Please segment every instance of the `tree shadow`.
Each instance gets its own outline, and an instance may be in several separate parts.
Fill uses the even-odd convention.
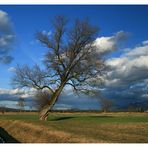
[[[0,143],[20,143],[20,142],[9,134],[4,128],[0,127],[0,135],[1,139]]]
[[[75,117],[70,116],[66,117],[59,117],[52,119],[47,120],[49,121],[54,121],[67,120],[74,118],[77,118]],[[87,117],[92,118],[96,119],[94,118],[99,119],[112,118],[114,117],[112,116],[101,116],[97,115],[99,116],[87,116]]]
[[[74,118],[75,117],[71,117],[70,116],[66,117],[59,117],[54,119],[48,120],[51,121],[55,121],[66,120]]]
[[[99,119],[104,118],[113,118],[113,116],[101,116],[97,115],[99,116],[90,116],[90,118],[101,118]]]

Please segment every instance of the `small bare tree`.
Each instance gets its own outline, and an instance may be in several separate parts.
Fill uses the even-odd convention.
[[[18,105],[20,109],[20,112],[23,111],[25,104],[24,98],[20,97],[18,101],[18,102],[17,106]]]
[[[109,99],[101,97],[100,99],[99,97],[99,102],[101,106],[102,110],[102,111],[106,112],[109,111],[109,108],[110,110],[113,105],[113,101]]]
[[[66,18],[62,16],[57,16],[53,22],[53,27],[52,34],[49,36],[41,32],[37,33],[37,38],[44,46],[48,48],[48,50],[44,58],[44,64],[46,68],[42,69],[37,65],[31,68],[26,65],[24,66],[17,66],[16,69],[15,74],[12,81],[14,86],[18,88],[27,87],[32,87],[38,90],[42,90],[46,89],[50,91],[49,99],[45,105],[44,100],[40,102],[44,104],[40,110],[40,120],[44,120],[49,111],[54,105],[58,99],[65,86],[69,85],[73,88],[74,92],[79,92],[88,94],[92,94],[98,85],[96,82],[101,82],[101,77],[100,77],[103,73],[105,69],[104,61],[102,59],[102,55],[100,55],[94,43],[98,29],[90,24],[88,20],[75,20],[74,24],[70,26],[66,26],[68,22]]]
[[[0,110],[2,114],[4,114],[6,109],[5,106],[6,105],[1,104],[0,106]]]

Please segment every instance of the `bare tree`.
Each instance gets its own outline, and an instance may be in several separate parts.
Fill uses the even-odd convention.
[[[1,104],[0,106],[0,110],[2,114],[4,114],[6,109],[5,105]]]
[[[20,97],[18,101],[18,102],[17,106],[18,105],[20,109],[20,113],[24,108],[25,104],[24,98],[22,98]]]
[[[29,105],[29,109],[31,113],[33,109],[32,110],[33,105]]]
[[[101,106],[102,110],[102,111],[106,112],[109,111],[109,108],[110,110],[113,105],[113,101],[109,99],[102,97],[100,99],[99,97],[99,102]]]
[[[41,32],[37,33],[36,37],[48,50],[44,58],[44,64],[45,68],[43,70],[37,65],[31,68],[26,65],[24,66],[17,66],[16,69],[15,74],[12,81],[14,86],[18,88],[27,87],[32,87],[38,90],[42,90],[46,89],[50,91],[50,95],[49,102],[45,105],[44,105],[40,111],[40,119],[45,121],[45,116],[54,105],[58,99],[65,86],[69,85],[73,88],[74,92],[79,92],[88,94],[92,94],[97,87],[98,83],[96,85],[96,78],[97,82],[101,82],[101,77],[100,77],[103,73],[105,69],[104,61],[102,59],[102,55],[100,55],[94,43],[98,30],[98,29],[90,24],[88,20],[77,20],[71,25],[67,25],[68,22],[66,18],[62,16],[57,16],[53,22],[53,27],[52,34],[49,36]]]

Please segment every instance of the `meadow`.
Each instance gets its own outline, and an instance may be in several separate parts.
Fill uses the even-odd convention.
[[[62,113],[50,112],[49,116],[47,121],[38,121],[38,113],[5,113],[4,115],[0,114],[0,127],[6,130],[9,134],[22,143],[148,143],[148,113]]]

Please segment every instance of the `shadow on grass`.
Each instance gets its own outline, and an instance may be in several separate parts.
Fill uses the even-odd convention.
[[[102,119],[103,117],[103,119],[108,118],[113,118],[113,116],[88,116],[91,118],[98,118]]]
[[[60,117],[53,119],[48,120],[50,121],[55,121],[66,120],[74,118],[75,117],[71,117],[67,116],[69,117]]]
[[[20,143],[20,142],[10,135],[4,128],[0,127],[0,136],[4,141],[4,143]],[[3,143],[1,140],[0,143]]]
[[[85,119],[89,120],[87,119],[106,119],[113,118],[113,116],[89,116],[79,117],[75,117],[69,116],[67,117],[59,117],[52,119],[47,120],[50,121],[56,121],[67,120],[75,118],[77,118],[81,120]]]

